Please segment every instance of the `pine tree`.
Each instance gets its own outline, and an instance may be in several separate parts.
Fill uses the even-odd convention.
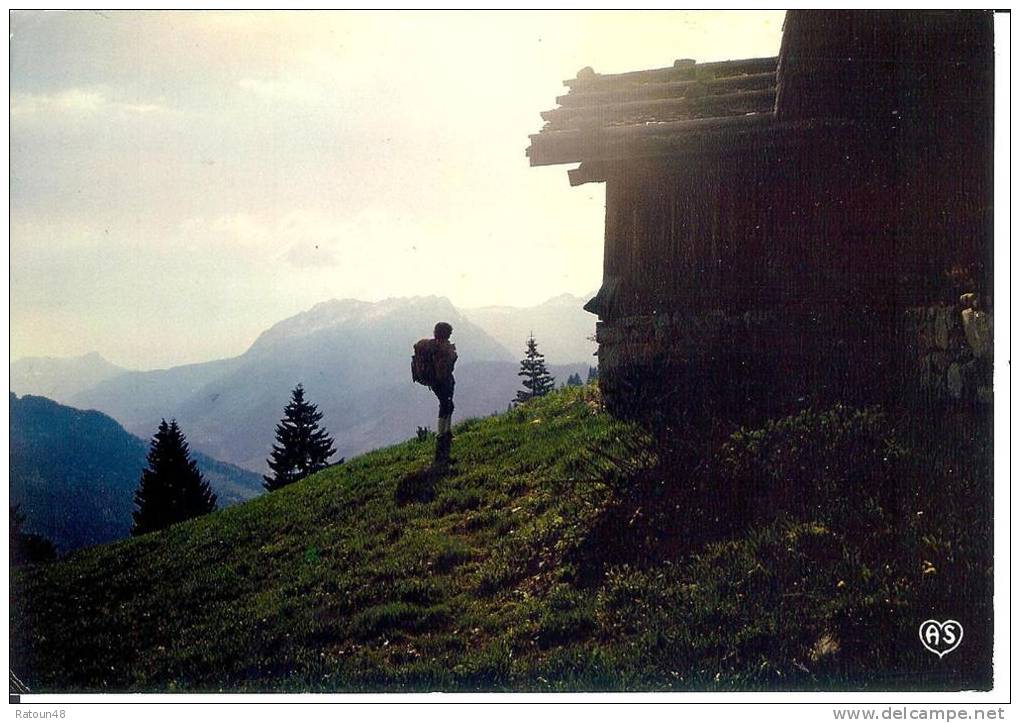
[[[305,400],[303,386],[299,383],[292,393],[292,399],[285,408],[284,417],[276,427],[276,443],[267,462],[273,474],[264,477],[266,489],[272,491],[292,483],[329,465],[328,459],[335,453],[334,440],[326,431],[318,426],[323,416],[316,406]]]
[[[168,424],[164,418],[152,440],[147,458],[148,466],[142,473],[139,487],[135,494],[134,499],[137,509],[133,512],[134,524],[131,534],[138,535],[165,528],[179,522],[209,513],[216,509],[216,496],[192,459],[186,439],[174,419]]]
[[[598,380],[598,366],[589,366],[587,378],[587,383],[591,383]]]
[[[536,341],[532,335],[528,337],[525,357],[521,361],[519,376],[523,378],[522,383],[525,389],[518,391],[515,403],[521,403],[547,394],[555,388],[555,379],[547,370],[544,357],[538,350]]]
[[[574,373],[569,376],[565,386],[582,386],[583,384],[581,377],[579,373]]]

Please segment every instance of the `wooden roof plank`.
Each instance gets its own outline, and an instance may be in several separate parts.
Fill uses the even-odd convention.
[[[613,163],[629,159],[663,157],[677,157],[693,154],[738,152],[750,148],[762,148],[788,144],[803,143],[824,133],[842,133],[854,124],[841,120],[817,120],[779,123],[773,113],[764,117],[746,120],[741,124],[734,123],[706,125],[696,132],[681,133],[637,134],[630,132],[587,134],[561,132],[556,139],[535,135],[528,154],[532,166],[549,165],[582,161],[581,167],[574,170],[579,184],[599,179],[596,171],[611,167]],[[591,171],[582,171],[583,166],[591,166]]]
[[[593,106],[632,101],[687,97],[693,95],[703,95],[744,90],[762,90],[776,87],[776,71],[735,76],[704,81],[693,80],[635,84],[621,89],[584,92],[573,92],[556,98],[557,105],[567,107]]]
[[[672,67],[601,76],[589,68],[582,69],[575,80],[565,82],[571,92],[557,99],[561,107],[541,113],[547,123],[540,133],[533,135],[527,153],[532,166],[581,161],[582,165],[571,172],[571,183],[583,183],[598,180],[604,174],[602,160],[626,158],[629,152],[644,157],[653,152],[672,153],[717,136],[745,135],[774,122],[777,57],[768,57],[697,64],[692,60],[680,60]]]
[[[744,114],[754,112],[766,112],[772,110],[775,100],[775,89],[759,90],[691,97],[646,100],[618,103],[601,106],[576,108],[566,107],[544,112],[540,116],[551,124],[549,128],[598,124],[607,125],[615,121],[625,121],[629,119],[633,122],[676,120],[701,117]]]
[[[774,71],[778,63],[778,56],[724,61],[697,64],[679,64],[670,67],[628,72],[616,74],[579,73],[577,78],[562,81],[564,85],[571,88],[605,89],[619,83],[648,82],[675,80],[690,80],[702,78],[708,78]]]

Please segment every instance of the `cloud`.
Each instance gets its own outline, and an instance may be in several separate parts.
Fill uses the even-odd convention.
[[[109,98],[107,90],[76,87],[52,93],[10,93],[10,110],[12,120],[43,116],[50,122],[56,115],[75,119],[102,114],[118,113],[125,114],[144,114],[166,110],[159,103],[149,102],[131,102]]]
[[[57,112],[76,114],[88,114],[97,112],[107,104],[107,100],[102,92],[78,88],[73,88],[55,93],[45,94],[12,93],[10,99],[12,117],[29,115],[41,113],[51,114]]]

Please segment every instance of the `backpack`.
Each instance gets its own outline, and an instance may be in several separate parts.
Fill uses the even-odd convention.
[[[416,383],[431,387],[437,382],[435,358],[436,347],[434,339],[422,339],[414,344],[414,352],[411,361],[412,380]]]

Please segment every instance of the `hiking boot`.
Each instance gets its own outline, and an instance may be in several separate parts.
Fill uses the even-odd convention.
[[[448,432],[438,436],[436,445],[435,460],[436,466],[446,467],[450,461],[450,456],[452,440],[452,434]]]

